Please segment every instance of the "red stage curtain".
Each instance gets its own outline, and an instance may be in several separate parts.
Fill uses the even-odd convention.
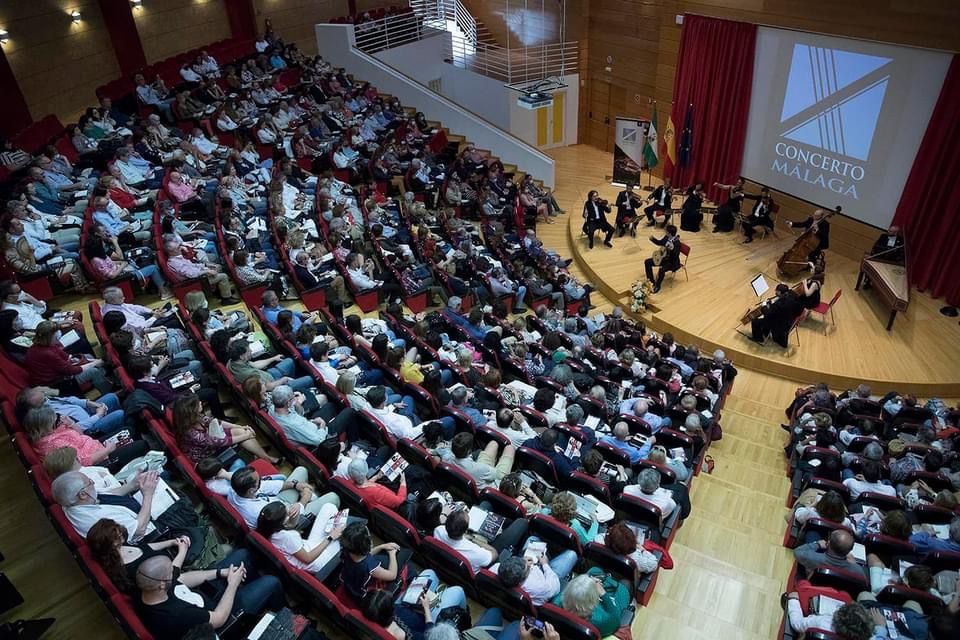
[[[145,55],[133,15],[130,0],[99,0],[99,5],[115,54],[122,76],[128,76],[147,65]]]
[[[233,38],[243,40],[251,40],[257,38],[257,31],[256,20],[252,0],[224,0],[225,8]]]
[[[714,181],[729,182],[740,175],[750,100],[757,25],[687,14],[684,19],[673,93],[672,119],[676,126],[684,123],[689,105],[693,105],[691,160],[686,167],[671,167],[668,158],[665,167],[665,175],[671,177],[675,186],[686,187],[696,180],[704,182],[708,196],[717,202],[720,192],[710,186]]]
[[[7,138],[12,137],[33,122],[30,112],[16,78],[2,49],[0,49],[0,97],[0,135]]]
[[[955,55],[953,59],[897,207],[894,222],[904,229],[909,260],[908,273],[912,284],[936,298],[944,297],[949,305],[960,305],[960,252],[957,247],[960,236],[960,183],[956,178],[960,173],[960,121],[957,117],[957,106],[960,102],[960,55]]]

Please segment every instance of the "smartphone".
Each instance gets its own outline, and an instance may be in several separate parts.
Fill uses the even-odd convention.
[[[524,621],[524,625],[530,632],[531,637],[538,638],[544,638],[546,628],[545,623],[535,618],[528,616],[524,616],[523,621]]]

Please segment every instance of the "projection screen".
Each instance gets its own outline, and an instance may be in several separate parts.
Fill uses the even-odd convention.
[[[758,32],[751,100],[742,176],[829,209],[842,204],[844,214],[884,229],[891,220],[950,63],[949,53],[772,28],[760,27]]]

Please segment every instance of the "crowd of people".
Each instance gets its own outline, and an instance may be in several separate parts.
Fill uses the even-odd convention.
[[[865,384],[838,394],[822,384],[799,390],[786,412],[789,421],[782,426],[791,435],[785,449],[793,475],[793,507],[786,544],[793,547],[797,567],[796,577],[783,598],[786,611],[785,630],[796,635],[817,628],[856,640],[892,637],[939,640],[957,637],[960,627],[960,516],[957,511],[960,494],[960,411],[933,397],[924,403],[912,395],[892,391],[879,397]],[[823,606],[826,598],[834,606]]]
[[[668,543],[691,508],[688,487],[711,440],[720,436],[719,410],[737,372],[721,351],[709,355],[648,331],[616,308],[608,316],[592,313],[591,288],[566,271],[569,261],[544,248],[533,226],[563,214],[552,194],[472,147],[451,145],[427,120],[321,60],[271,38],[247,61],[221,65],[205,52],[179,71],[184,83],[170,90],[159,80],[136,77],[136,96],[149,115],[124,111],[105,99],[68,132],[79,158],[73,163],[49,147],[33,157],[6,144],[4,162],[16,161],[4,227],[7,264],[21,277],[42,272],[58,278],[68,290],[102,293],[90,310],[100,345],[86,338],[80,313],[62,313],[8,281],[1,286],[5,357],[22,377],[13,406],[18,447],[37,459],[37,475],[74,544],[85,547],[110,580],[101,590],[130,597],[138,619],[155,637],[181,637],[196,627],[218,629],[287,605],[288,577],[267,571],[257,539],[283,558],[289,572],[307,572],[336,592],[337,603],[398,638],[454,639],[471,626],[498,638],[556,637],[565,618],[516,619],[516,612],[493,608],[472,624],[464,593],[477,591],[415,543],[467,558],[471,576],[491,573],[499,590],[520,590],[534,607],[553,607],[605,637],[626,625],[656,570],[672,566]],[[182,305],[136,305],[118,281],[126,278]],[[211,307],[208,296],[230,306],[250,286],[264,287],[254,314]],[[324,311],[303,312],[289,303],[319,287],[327,293]],[[406,522],[413,538],[392,537],[376,516],[385,509]],[[375,292],[377,314],[350,314],[354,301]],[[416,575],[427,584],[423,598],[404,598]],[[416,314],[403,304],[425,294],[428,308]],[[204,290],[177,290],[190,281],[201,281]]]

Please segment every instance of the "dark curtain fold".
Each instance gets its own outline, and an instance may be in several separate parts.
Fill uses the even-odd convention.
[[[33,122],[30,112],[16,78],[2,49],[0,49],[0,133],[3,137],[10,138],[25,128]]]
[[[256,19],[253,6],[252,0],[224,0],[225,9],[230,26],[232,38],[246,40],[256,39],[257,35]]]
[[[954,55],[938,99],[897,206],[894,222],[904,230],[909,261],[907,267],[910,283],[936,298],[944,297],[949,305],[960,305],[960,230],[960,182],[956,178],[960,173],[960,120],[957,116],[957,107],[960,103],[960,56]]]
[[[757,25],[687,14],[684,18],[673,95],[672,119],[675,124],[683,123],[692,104],[692,139],[690,147],[691,161],[685,166],[670,166],[668,158],[664,175],[671,177],[675,186],[686,187],[696,180],[705,182],[707,195],[716,202],[721,193],[710,186],[714,181],[729,182],[739,176],[743,157],[752,83]]]
[[[130,0],[98,0],[99,5],[115,54],[122,76],[128,76],[146,66],[146,58],[133,15]]]

